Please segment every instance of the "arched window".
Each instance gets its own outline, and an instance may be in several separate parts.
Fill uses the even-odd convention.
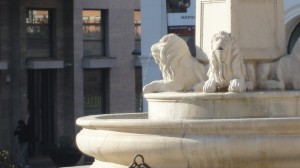
[[[298,24],[293,31],[290,37],[287,50],[287,51],[289,55],[292,51],[297,41],[300,36],[300,23],[298,23]]]

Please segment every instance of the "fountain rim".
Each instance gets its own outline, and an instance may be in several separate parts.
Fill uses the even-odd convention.
[[[155,99],[164,100],[189,100],[198,99],[205,100],[205,99],[209,100],[236,99],[241,99],[241,98],[245,99],[249,99],[270,98],[287,98],[300,97],[300,91],[248,91],[246,92],[242,92],[238,93],[230,92],[214,93],[194,92],[168,92],[152,93],[148,93],[144,94],[144,97],[148,100],[157,100]]]
[[[95,130],[119,131],[122,132],[140,132],[140,130],[157,131],[163,132],[167,130],[179,131],[180,132],[184,130],[193,130],[199,133],[210,134],[231,134],[234,130],[235,134],[247,134],[245,133],[272,135],[280,133],[289,134],[300,134],[300,117],[271,118],[249,118],[227,119],[211,119],[189,120],[165,120],[147,119],[147,112],[141,113],[124,113],[116,114],[94,115],[89,116],[81,117],[76,120],[76,124],[84,129]],[[287,127],[290,131],[286,132]]]

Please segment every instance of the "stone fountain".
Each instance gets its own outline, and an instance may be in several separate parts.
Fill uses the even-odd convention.
[[[162,73],[163,79],[149,83],[144,88],[144,96],[147,100],[149,108],[148,113],[115,114],[87,116],[77,119],[76,124],[83,128],[76,137],[78,148],[84,153],[96,159],[91,168],[125,168],[131,165],[135,156],[139,154],[143,155],[147,164],[154,168],[253,168],[297,168],[300,164],[300,91],[300,77],[296,75],[300,70],[300,41],[297,42],[293,51],[290,55],[283,55],[284,27],[282,19],[283,0],[270,0],[252,1],[238,0],[234,1],[224,0],[198,0],[197,5],[197,38],[196,45],[198,49],[197,57],[192,57],[185,42],[180,38],[173,34],[166,35],[157,43],[153,45],[151,49],[154,60],[159,66]],[[225,18],[218,22],[212,21],[216,16]],[[206,36],[210,34],[212,30],[214,31],[209,40]]]

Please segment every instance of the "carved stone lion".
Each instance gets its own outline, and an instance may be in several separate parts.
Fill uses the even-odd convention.
[[[269,63],[258,64],[257,69],[257,85],[258,89],[269,90],[273,90],[280,89],[278,90],[293,89],[300,89],[300,78],[299,74],[300,70],[300,39],[298,39],[291,54],[282,57],[278,59],[273,62]]]
[[[212,39],[211,46],[212,52],[209,58],[210,66],[207,74],[209,79],[205,83],[204,88],[203,86],[203,91],[207,93],[211,93],[219,91],[227,90],[231,92],[242,92],[246,90],[246,85],[245,81],[246,77],[246,69],[236,41],[229,33],[222,31],[215,34]]]
[[[154,44],[151,48],[152,55],[155,61],[159,65],[160,71],[161,69],[163,79],[154,81],[144,86],[143,91],[144,93],[161,92],[191,91],[202,91],[203,85],[207,78],[206,74],[207,70],[206,65],[202,64],[192,56],[186,43],[183,39],[174,34],[168,34],[163,37],[158,43]]]

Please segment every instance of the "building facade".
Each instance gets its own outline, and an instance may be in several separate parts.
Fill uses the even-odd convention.
[[[86,115],[111,113],[134,112],[136,108],[135,92],[136,88],[135,75],[136,70],[134,57],[131,52],[140,45],[140,0],[62,0],[38,0],[0,0],[0,79],[0,148],[9,150],[15,153],[17,144],[16,137],[12,134],[20,119],[27,121],[31,133],[30,156],[42,156],[43,145],[55,142],[62,135],[75,136],[78,130],[75,124],[76,118]]]

